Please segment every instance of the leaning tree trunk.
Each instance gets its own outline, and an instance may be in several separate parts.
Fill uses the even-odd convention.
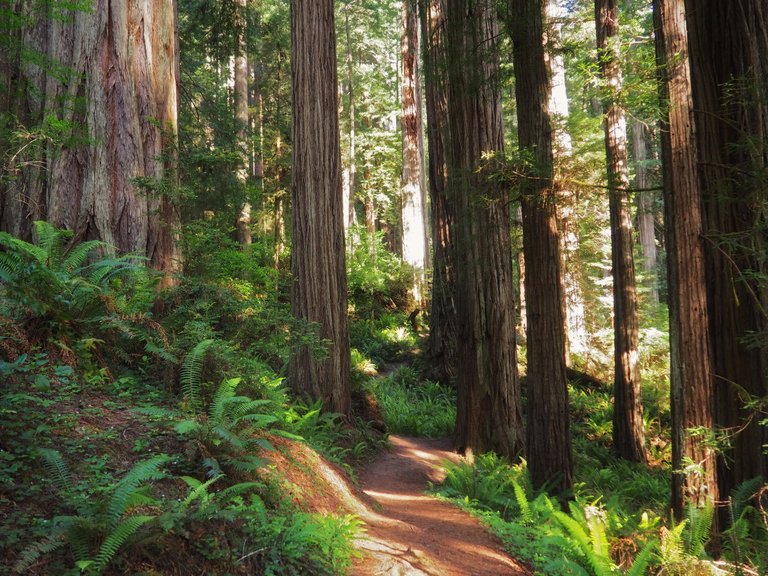
[[[120,2],[106,0],[95,5],[93,10],[75,12],[67,17],[54,16],[52,6],[24,31],[22,41],[56,65],[58,74],[30,62],[22,62],[17,81],[28,89],[18,106],[28,113],[19,115],[31,127],[50,117],[64,122],[69,132],[64,143],[49,143],[29,165],[19,165],[19,176],[2,191],[2,228],[28,238],[32,219],[47,219],[52,225],[73,230],[77,239],[101,239],[121,251],[147,255],[150,265],[164,272],[163,285],[171,284],[181,260],[176,239],[179,217],[174,195],[176,184],[175,166],[177,110],[177,54],[175,33],[176,19],[174,1],[133,0]],[[32,2],[18,2],[19,10],[27,10]]]
[[[293,110],[293,225],[291,310],[297,318],[317,324],[320,338],[328,342],[327,357],[318,357],[309,346],[303,345],[289,363],[289,383],[298,395],[322,401],[326,409],[347,415],[350,409],[350,364],[347,316],[347,294],[341,189],[340,154],[334,13],[334,0],[293,0],[291,6]]]
[[[710,331],[715,379],[717,425],[736,432],[729,448],[722,454],[718,469],[720,493],[726,496],[740,483],[757,476],[768,477],[768,458],[764,448],[768,442],[768,429],[759,423],[760,416],[745,404],[752,398],[765,398],[768,394],[768,349],[749,339],[754,335],[765,334],[768,327],[768,285],[766,281],[768,244],[765,175],[768,165],[768,7],[763,0],[745,0],[729,3],[700,0],[686,0],[690,31],[694,108],[707,241],[705,246],[707,287],[710,306]]]
[[[500,74],[497,49],[498,39],[495,0],[447,0],[446,5],[446,32],[445,43],[448,59],[448,117],[450,133],[447,153],[449,201],[453,208],[458,339],[460,343],[457,355],[457,418],[455,444],[458,450],[468,455],[492,450],[512,459],[523,451],[521,402],[516,367],[515,311],[510,239],[509,186],[491,175],[483,163],[484,154],[503,151],[503,131],[500,94]]]
[[[614,451],[618,457],[637,462],[645,462],[643,415],[640,393],[641,378],[639,362],[639,340],[631,210],[628,190],[629,186],[626,121],[625,112],[619,101],[623,83],[619,49],[619,12],[617,0],[596,0],[595,5],[598,56],[603,83],[605,116],[604,123],[611,228],[614,312],[614,362],[615,366],[614,389],[613,435]]]
[[[445,154],[448,126],[445,78],[446,68],[444,37],[445,0],[420,0],[420,10],[424,43],[424,62],[427,124],[429,191],[431,204],[432,254],[432,285],[429,320],[429,336],[427,354],[430,378],[444,382],[452,381],[456,374],[456,313],[454,271],[452,264],[452,238],[453,220],[447,196],[447,172]]]
[[[710,349],[699,176],[697,162],[686,23],[683,0],[654,0],[657,57],[661,74],[661,100],[668,104],[662,122],[662,155],[664,170],[664,195],[669,294],[671,367],[672,456],[673,462],[672,505],[677,516],[681,517],[684,506],[712,506],[717,500],[716,464],[714,451],[704,435],[694,434],[694,430],[713,431],[713,382]]]
[[[423,174],[422,105],[418,88],[421,81],[419,61],[419,30],[416,0],[403,0],[402,13],[401,63],[402,74],[401,95],[402,117],[402,172],[401,179],[402,259],[414,268],[412,292],[418,309],[424,296],[427,246],[425,224],[422,185],[424,181]]]
[[[513,33],[519,144],[521,151],[533,160],[526,168],[530,176],[521,183],[524,252],[526,269],[525,284],[527,323],[528,416],[527,453],[533,483],[537,488],[547,485],[554,490],[567,491],[572,485],[573,470],[564,348],[565,344],[560,266],[560,247],[557,229],[553,183],[552,127],[548,111],[550,83],[546,61],[545,34],[543,24],[544,0],[511,0],[512,12],[510,21]]]

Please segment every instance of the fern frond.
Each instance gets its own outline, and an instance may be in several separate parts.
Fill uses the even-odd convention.
[[[217,423],[221,423],[226,409],[226,405],[229,400],[235,397],[235,390],[242,380],[239,378],[231,378],[223,381],[217,389],[211,402],[209,409],[209,418],[212,422]]]
[[[90,240],[75,245],[71,247],[62,255],[62,259],[60,263],[57,267],[71,274],[77,269],[81,267],[86,260],[93,251],[107,245],[103,242],[98,240]]]
[[[43,466],[59,492],[64,497],[68,500],[71,495],[74,485],[70,469],[60,453],[56,450],[47,448],[39,448],[38,453],[43,460]]]
[[[240,436],[223,426],[219,425],[210,427],[211,433],[228,444],[233,448],[237,450],[242,450],[245,446],[245,442]]]
[[[76,559],[81,560],[87,559],[90,555],[90,547],[95,538],[94,538],[103,528],[96,518],[90,515],[86,516],[83,515],[79,516],[61,516],[54,518],[52,534],[63,536],[69,546],[72,550]]]
[[[267,461],[254,455],[246,455],[240,458],[233,458],[227,461],[227,465],[236,472],[242,474],[254,472],[266,466]]]
[[[554,511],[553,516],[563,528],[566,534],[572,542],[576,544],[578,550],[584,557],[593,575],[594,576],[609,576],[611,571],[605,557],[599,556],[594,548],[591,537],[578,521],[561,511]]]
[[[200,391],[202,374],[201,376],[203,363],[206,353],[214,343],[216,339],[207,339],[198,343],[184,358],[181,369],[181,387],[189,405],[194,412],[198,414],[201,404]]]
[[[689,526],[684,535],[685,550],[692,556],[699,558],[704,555],[704,547],[710,536],[714,512],[714,506],[699,507],[689,506],[688,511]]]
[[[149,459],[137,463],[117,484],[113,494],[107,506],[107,518],[111,527],[116,526],[120,518],[124,513],[130,497],[140,484],[152,480],[157,480],[165,477],[166,473],[160,470],[162,466],[169,462],[172,458],[167,455],[158,455]]]
[[[530,523],[532,519],[530,504],[525,491],[517,480],[512,479],[511,482],[516,502],[519,509],[521,523]]]
[[[653,556],[653,553],[656,547],[656,543],[652,541],[647,543],[635,558],[630,569],[627,571],[626,576],[644,576],[647,570]]]
[[[127,518],[114,527],[112,531],[104,540],[92,566],[93,571],[97,574],[101,574],[106,567],[126,541],[144,525],[155,518],[155,516],[142,515],[138,515]]]
[[[18,265],[22,258],[33,261],[39,264],[45,264],[47,257],[46,251],[40,247],[15,237],[5,232],[0,232],[0,244],[8,248],[11,252],[18,255]]]
[[[764,481],[763,477],[759,476],[740,483],[731,493],[731,499],[733,506],[733,516],[737,518],[741,516],[744,509],[758,492],[760,488],[764,485]]]
[[[277,421],[277,417],[271,414],[247,414],[242,416],[235,421],[236,423],[247,422],[250,424],[252,429],[264,428]]]
[[[29,569],[42,557],[64,546],[65,540],[60,536],[55,536],[51,535],[42,540],[34,543],[21,551],[19,560],[14,564],[14,571],[18,574],[26,574]]]
[[[222,474],[214,476],[205,482],[201,482],[198,480],[191,477],[181,477],[187,484],[191,488],[190,492],[187,496],[181,503],[180,507],[182,511],[186,510],[192,502],[198,499],[206,503],[210,496],[208,489],[212,484],[223,478]]]
[[[45,264],[52,268],[58,268],[60,263],[64,244],[73,234],[69,231],[56,228],[45,221],[34,221],[35,235],[35,244],[43,250],[45,254],[44,259],[37,261],[41,264]]]

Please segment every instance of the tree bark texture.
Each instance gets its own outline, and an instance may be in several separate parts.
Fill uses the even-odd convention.
[[[65,19],[39,10],[37,20],[23,31],[22,41],[55,63],[46,69],[30,61],[22,62],[17,78],[26,91],[12,111],[26,127],[37,125],[47,116],[70,123],[73,133],[62,145],[50,143],[28,164],[18,166],[17,178],[4,186],[0,208],[0,228],[25,238],[31,235],[31,221],[42,218],[56,226],[73,230],[77,239],[101,239],[122,252],[134,252],[148,256],[150,265],[164,272],[164,284],[171,284],[173,272],[179,271],[181,258],[176,239],[179,216],[173,193],[176,184],[175,163],[177,112],[177,60],[175,3],[171,0],[98,0],[91,11],[76,11]],[[32,2],[20,2],[19,9],[26,10]]]
[[[598,57],[602,75],[605,115],[604,124],[611,232],[614,317],[614,361],[615,367],[614,388],[613,436],[614,452],[618,457],[637,462],[645,462],[643,415],[640,393],[641,378],[639,362],[639,340],[631,210],[630,206],[626,119],[619,97],[623,83],[619,46],[619,10],[617,0],[595,0],[595,11]]]
[[[563,296],[560,277],[561,260],[556,215],[556,197],[553,187],[552,123],[548,111],[550,82],[547,64],[543,18],[545,0],[512,0],[511,24],[513,33],[519,144],[521,151],[531,161],[527,167],[529,177],[521,183],[524,252],[526,269],[525,284],[527,320],[527,363],[528,417],[527,446],[528,462],[535,487],[547,486],[556,491],[568,491],[572,485],[573,470],[564,346]]]
[[[419,43],[419,20],[416,0],[403,0],[402,13],[401,62],[402,78],[401,89],[402,167],[401,182],[402,254],[403,260],[412,266],[415,272],[412,290],[415,302],[418,307],[424,297],[427,244],[424,213],[423,168],[422,104],[418,88],[421,81]]]
[[[328,351],[326,358],[317,358],[307,346],[302,347],[289,363],[289,383],[298,395],[321,400],[326,409],[346,415],[350,408],[350,364],[347,316],[347,293],[342,209],[336,56],[333,0],[293,0],[291,4],[293,114],[293,181],[292,190],[293,212],[292,287],[291,304],[292,312],[297,318],[317,324],[320,338],[327,341]]]
[[[457,341],[455,287],[452,246],[453,217],[447,196],[446,140],[448,136],[447,97],[446,93],[445,14],[445,0],[420,0],[421,22],[424,41],[424,60],[427,127],[429,186],[431,209],[432,249],[432,284],[429,321],[428,357],[430,369],[430,377],[443,382],[452,381],[456,375],[456,351]]]
[[[648,151],[650,136],[647,126],[642,121],[635,121],[632,125],[632,146],[635,164],[635,187],[638,191],[636,195],[637,213],[637,223],[639,242],[642,255],[642,269],[645,277],[643,282],[648,291],[648,298],[654,303],[659,303],[659,293],[657,279],[657,250],[655,232],[654,199],[656,193],[649,190],[650,186],[649,171],[646,164],[648,157]]]
[[[661,101],[667,106],[662,121],[662,155],[664,171],[665,222],[669,291],[671,370],[671,397],[673,469],[672,506],[679,518],[685,505],[702,506],[713,505],[717,500],[716,465],[714,452],[706,443],[707,438],[692,431],[697,430],[713,431],[713,380],[710,351],[708,310],[706,292],[701,200],[699,196],[700,184],[697,162],[687,32],[683,0],[654,0],[657,57],[661,74]]]
[[[509,185],[491,178],[483,164],[483,153],[503,152],[503,132],[497,47],[498,37],[495,1],[447,0],[446,5],[446,32],[445,43],[448,59],[448,114],[450,134],[447,153],[448,179],[448,198],[453,210],[458,341],[457,408],[457,421],[455,443],[458,450],[469,455],[491,450],[510,458],[516,458],[524,449],[520,392],[516,369],[515,313],[510,238]]]
[[[725,3],[702,0],[687,0],[686,4],[690,33],[694,106],[701,186],[704,201],[706,274],[709,303],[717,424],[732,435],[732,447],[723,453],[718,470],[720,493],[726,496],[740,483],[759,475],[768,476],[768,458],[763,447],[768,443],[768,429],[758,424],[759,417],[743,407],[749,397],[765,398],[768,394],[768,354],[764,343],[749,342],[749,334],[765,334],[768,327],[768,295],[765,278],[768,268],[765,257],[768,247],[765,175],[768,164],[768,7],[763,0],[743,0]]]

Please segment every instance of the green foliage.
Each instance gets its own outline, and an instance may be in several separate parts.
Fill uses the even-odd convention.
[[[54,450],[46,449],[39,451],[51,480],[65,504],[77,510],[77,515],[58,516],[53,519],[50,534],[43,540],[33,544],[24,550],[14,568],[18,574],[24,573],[44,556],[66,544],[73,551],[76,567],[86,574],[101,574],[124,546],[147,524],[155,519],[155,515],[132,514],[134,507],[158,504],[143,487],[150,482],[167,476],[161,469],[172,460],[169,456],[159,455],[137,463],[126,475],[113,486],[111,496],[96,498],[89,487],[78,486],[74,483],[72,474],[60,454]]]
[[[353,315],[361,318],[375,319],[387,311],[409,311],[413,306],[413,299],[410,291],[413,283],[413,271],[396,255],[385,248],[383,244],[383,233],[378,232],[371,236],[359,228],[351,233],[359,237],[359,240],[347,254],[347,267],[349,303]]]
[[[455,391],[447,386],[427,380],[419,382],[417,373],[411,368],[405,366],[400,368],[389,377],[379,380],[372,380],[365,386],[374,396],[381,411],[388,429],[394,433],[398,433],[432,437],[440,437],[449,435],[453,432],[456,416]]]

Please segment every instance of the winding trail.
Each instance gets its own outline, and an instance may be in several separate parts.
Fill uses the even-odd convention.
[[[528,576],[532,573],[525,567],[503,553],[500,545],[477,520],[459,509],[425,494],[428,482],[440,482],[443,477],[442,463],[446,460],[458,461],[461,457],[450,451],[450,441],[445,439],[412,438],[392,435],[390,439],[391,448],[360,472],[362,490],[374,500],[377,513],[365,519],[367,532],[356,543],[366,554],[356,562],[351,573],[357,576]]]

